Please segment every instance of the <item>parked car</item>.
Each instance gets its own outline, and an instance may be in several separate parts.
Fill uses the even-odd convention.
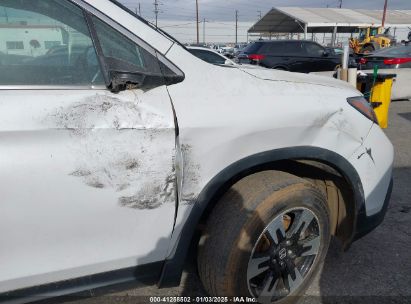
[[[1,1],[0,11],[12,9],[21,22],[35,17],[37,23],[62,25],[70,34],[66,38],[67,46],[82,42],[88,49],[84,60],[70,61],[68,66],[31,65],[0,65],[0,186],[0,299],[20,302],[40,299],[138,281],[163,287],[178,286],[189,248],[197,255],[198,271],[206,291],[213,296],[251,296],[261,302],[290,301],[302,294],[324,262],[331,235],[339,238],[345,248],[378,225],[383,219],[389,199],[392,182],[393,147],[378,125],[372,108],[355,88],[341,81],[316,76],[260,69],[211,65],[190,54],[184,46],[169,35],[142,19],[114,0],[49,0],[46,5],[41,1]]]
[[[222,47],[219,51],[221,54],[228,58],[233,59],[234,57],[235,51],[234,47]]]
[[[226,57],[222,55],[217,52],[210,49],[198,47],[188,47],[188,49],[192,54],[201,59],[209,63],[219,65],[228,65],[232,66],[236,65],[236,63]]]
[[[289,40],[276,40],[272,41],[258,41],[251,44],[244,49],[241,54],[237,56],[237,61],[243,63],[258,64],[265,67],[295,72],[301,72],[305,73],[323,71],[331,71],[335,70],[337,66],[341,64],[341,56],[336,54],[313,41]]]
[[[188,47],[197,47],[209,49],[208,45],[206,44],[200,43],[198,44],[189,44]]]
[[[242,53],[242,51],[246,48],[248,44],[240,44],[235,47],[234,58],[232,59],[235,59],[238,55]]]
[[[359,59],[359,69],[366,70],[372,70],[376,65],[380,69],[390,69],[407,68],[411,68],[411,46],[399,46],[397,47],[387,48],[376,51],[369,55],[363,57]]]
[[[218,52],[219,53],[221,53],[222,49],[222,48],[226,48],[228,46],[224,44],[216,44],[212,46],[212,49]]]
[[[331,53],[334,53],[336,55],[343,55],[344,51],[344,49],[340,47],[326,47],[325,50]],[[353,53],[353,52],[350,48],[350,52]]]

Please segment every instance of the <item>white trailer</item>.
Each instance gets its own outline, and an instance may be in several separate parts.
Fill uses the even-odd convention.
[[[69,34],[65,29],[60,26],[46,25],[25,25],[5,24],[0,26],[0,52],[5,54],[37,57],[38,56],[43,55],[52,47],[64,44],[68,39]]]

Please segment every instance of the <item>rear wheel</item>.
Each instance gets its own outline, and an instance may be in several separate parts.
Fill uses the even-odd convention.
[[[303,293],[324,259],[327,251],[330,237],[330,230],[327,206],[324,194],[312,184],[302,179],[286,173],[271,171],[267,171],[252,175],[235,184],[223,197],[210,215],[205,232],[201,238],[198,262],[200,277],[207,291],[214,296],[250,296],[256,298],[260,303],[287,302],[292,301],[293,297]]]
[[[288,69],[284,67],[274,67],[273,69],[284,71],[288,71]]]

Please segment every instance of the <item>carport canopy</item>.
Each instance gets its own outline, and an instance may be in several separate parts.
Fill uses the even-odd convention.
[[[261,19],[248,30],[249,33],[263,34],[282,33],[353,33],[360,27],[381,26],[382,22],[383,10],[348,9],[324,8],[277,7],[272,9]],[[385,28],[389,27],[404,28],[411,27],[411,10],[387,10]]]

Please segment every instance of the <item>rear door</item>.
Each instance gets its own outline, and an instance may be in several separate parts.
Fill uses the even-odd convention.
[[[327,57],[325,54],[325,48],[324,48],[316,43],[312,42],[304,42],[304,46],[307,58],[307,68],[306,72],[329,71],[334,71],[337,64],[330,53]]]
[[[288,62],[288,69],[293,72],[305,72],[307,63],[306,60],[302,42],[300,41],[287,41],[281,43],[282,47],[283,57],[285,62]]]
[[[9,22],[4,25],[8,32],[9,41],[0,45],[2,56],[0,68],[0,242],[0,292],[54,282],[164,260],[172,231],[175,210],[174,164],[175,144],[174,118],[166,86],[160,83],[144,90],[130,88],[125,91],[115,94],[106,89],[103,75],[110,62],[154,73],[163,68],[158,59],[158,54],[136,38],[122,30],[101,13],[86,22],[84,9],[67,0],[31,1],[0,1],[0,11],[6,12]],[[88,24],[93,25],[100,44],[93,44]],[[95,45],[99,47],[100,61],[96,55]]]
[[[264,66],[270,68],[281,69],[300,72],[303,68],[304,61],[303,59],[304,53],[302,47],[301,42],[297,41],[274,41],[264,43],[257,53],[265,56],[261,63]]]
[[[264,58],[261,62],[262,65],[269,68],[278,68],[279,66],[284,67],[289,63],[288,58],[283,56],[281,42],[264,42],[266,43],[262,43],[262,47],[258,50],[258,54],[265,56],[262,58]]]

